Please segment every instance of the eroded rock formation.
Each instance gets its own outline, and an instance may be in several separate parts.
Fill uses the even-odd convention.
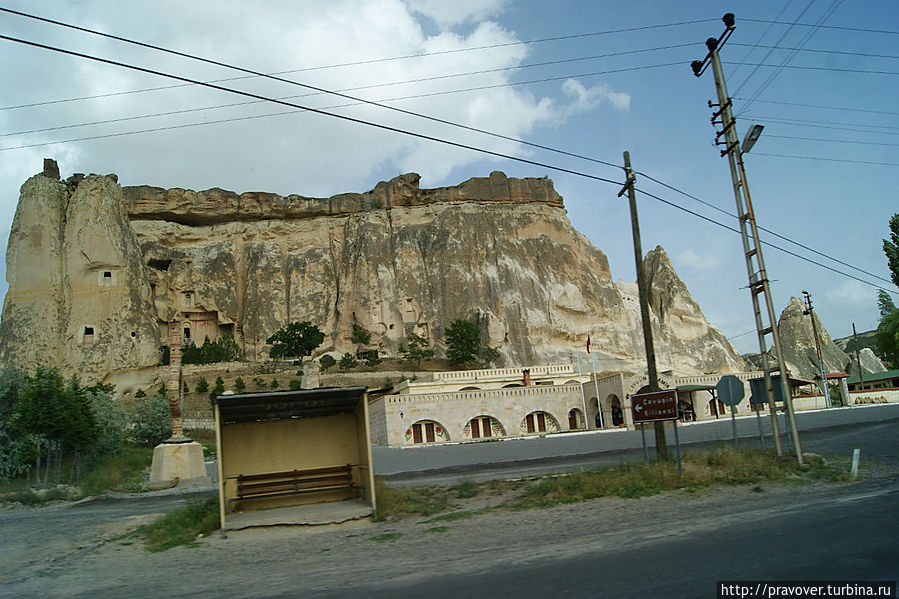
[[[327,334],[319,352],[356,350],[350,339],[355,326],[371,332],[372,345],[392,356],[410,332],[427,337],[441,353],[444,329],[455,317],[477,321],[488,344],[498,349],[507,365],[570,361],[590,332],[598,369],[641,370],[644,356],[635,283],[612,282],[606,257],[570,225],[561,199],[549,179],[510,179],[498,172],[446,188],[420,189],[418,174],[402,175],[365,193],[316,198],[259,193],[237,194],[219,189],[203,191],[119,186],[114,175],[76,177],[60,183],[49,169],[25,182],[9,241],[7,277],[10,285],[0,325],[0,361],[26,367],[45,362],[84,376],[101,377],[118,370],[156,365],[170,318],[183,321],[185,338],[197,342],[232,333],[249,358],[267,356],[265,339],[289,321],[310,320]],[[661,248],[646,256],[660,366],[685,374],[742,370],[743,362],[717,329],[710,327]]]

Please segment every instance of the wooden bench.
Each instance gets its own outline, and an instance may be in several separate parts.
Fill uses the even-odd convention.
[[[339,466],[237,476],[237,495],[229,502],[316,493],[330,492],[344,490],[358,490],[359,486],[354,484],[352,478],[352,466],[348,464]]]

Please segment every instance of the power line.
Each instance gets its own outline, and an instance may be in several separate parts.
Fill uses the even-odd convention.
[[[867,165],[880,166],[899,166],[899,163],[891,162],[861,161],[862,160],[841,159],[831,158],[800,155],[796,155],[778,154],[758,152],[753,152],[753,155],[772,157],[810,160],[815,161],[822,161],[842,163]]]
[[[867,285],[879,289],[883,287],[870,282],[850,274],[821,263],[769,242],[765,242],[765,244],[786,254],[833,272],[855,280]],[[649,197],[682,211],[725,229],[739,234],[741,232],[737,229],[688,209],[682,206],[640,189],[635,190]],[[899,295],[899,293],[886,290],[894,295]]]
[[[557,166],[531,160],[453,141],[357,118],[326,111],[248,92],[225,87],[147,68],[99,57],[89,55],[74,51],[0,34],[0,38],[22,44],[72,56],[176,80],[251,98],[263,100],[297,109],[343,120],[413,137],[515,161],[616,185],[622,184],[613,180]]]
[[[850,68],[826,67],[822,67],[806,65],[784,65],[744,63],[749,66],[755,66],[782,69],[808,70],[847,73],[873,74],[880,75],[899,75],[899,71],[878,70],[874,70]]]
[[[895,35],[899,35],[899,31],[889,30],[882,30],[866,28],[860,28],[841,26],[833,26],[804,23],[794,23],[781,21],[747,18],[741,18],[742,21],[761,23],[768,23],[782,25],[787,25],[799,27],[805,27],[829,30],[852,31],[857,32]]]
[[[767,135],[766,133],[765,138],[773,138],[788,139],[806,141],[812,141],[838,143],[866,145],[874,145],[892,147],[899,147],[899,144],[895,143],[891,143],[867,141],[846,140],[823,138],[806,137],[798,136],[774,135],[775,134]]]
[[[791,24],[776,42],[775,46],[779,45],[786,37],[792,29],[795,24],[809,9],[815,0],[810,0],[809,4],[808,4],[796,18],[793,24]],[[737,88],[734,92],[734,96],[746,85],[759,69],[759,65],[752,65],[756,66]],[[762,62],[766,61],[773,51],[774,50],[769,50],[762,59]],[[747,64],[744,60],[739,63],[738,68]],[[783,10],[779,13],[782,14]]]
[[[836,55],[866,57],[878,58],[899,59],[899,55],[855,52],[831,50],[813,49],[798,47],[787,47],[745,44],[736,42],[731,42],[732,46],[769,48],[787,51],[825,54]]]
[[[117,66],[240,95],[287,106],[301,110],[312,112],[415,137],[495,156],[617,185],[618,182],[573,170],[500,153],[472,146],[364,120],[337,114],[280,100],[195,80],[138,66],[102,58],[0,34],[0,39],[3,39],[94,61]],[[662,202],[732,231],[737,230],[728,226],[649,193],[641,192]],[[868,282],[784,249],[777,248],[784,252],[870,285]],[[582,158],[617,168],[618,165],[569,153],[565,153],[571,156]],[[371,104],[374,103],[339,94],[333,94]],[[531,144],[552,151],[559,151],[552,148]],[[440,121],[455,126],[461,126],[447,121]],[[230,68],[240,68],[226,65]]]
[[[885,278],[855,266],[829,255],[761,226],[756,225],[758,229],[777,238],[827,259],[852,269],[856,271],[888,283],[893,283],[890,279]],[[659,180],[643,172],[638,172],[638,174],[668,189],[733,218],[738,218],[729,212],[717,206],[698,197]],[[731,229],[733,230],[739,232],[737,229]]]
[[[751,105],[773,82],[783,71],[795,57],[799,53],[796,51],[792,51],[782,60],[778,68],[773,71],[758,89],[755,93],[751,95],[749,100],[744,107],[744,109]],[[818,20],[815,27],[809,30],[799,41],[799,48],[804,47],[819,29],[820,25],[824,23],[837,9],[844,0],[833,0],[832,4],[826,9],[824,13]],[[814,1],[810,0],[809,8]]]
[[[754,115],[744,115],[744,118],[785,125],[849,131],[864,133],[886,135],[896,135],[892,131],[899,130],[899,127],[879,124],[853,123],[837,121],[825,121],[798,119],[792,119],[776,117],[769,117]],[[876,130],[881,129],[885,131]]]
[[[680,26],[714,21],[716,19],[702,19],[663,24],[651,25],[535,39],[478,46],[448,50],[350,62],[287,70],[264,74],[241,69],[251,74],[237,77],[209,80],[210,84],[259,77],[271,77],[279,75],[296,73],[409,59],[527,44],[531,44],[588,37]],[[39,16],[11,9],[0,7],[0,11],[108,38],[197,60],[205,60],[191,55],[118,36]],[[60,100],[48,101],[1,108],[0,110],[29,107],[72,101],[162,90],[189,86],[194,84],[179,84],[170,86],[165,86]],[[533,66],[541,66],[555,63],[547,61]],[[631,53],[631,52],[609,54],[608,56]],[[590,58],[579,58],[571,60],[586,60]],[[521,66],[509,68],[524,68]],[[601,55],[593,58],[605,57]],[[695,44],[682,44],[686,46]]]
[[[865,113],[889,115],[899,115],[899,112],[847,107],[790,102],[770,100],[757,100],[754,102],[761,103],[774,104],[792,106],[806,108],[811,108]],[[732,99],[744,101],[748,98],[739,97],[735,97]]]
[[[683,67],[682,61],[661,64],[553,77],[527,81],[510,82],[445,91],[403,96],[379,100],[381,102],[406,100],[508,87],[558,81],[573,78],[585,78],[602,75],[674,66]],[[199,122],[126,132],[90,136],[66,140],[60,140],[0,148],[0,151],[37,147],[59,143],[76,142],[190,127],[234,122],[271,116],[280,116],[294,113],[298,111],[285,111],[262,115],[257,115],[215,120],[206,120]],[[597,163],[620,168],[620,166],[597,159],[567,152],[499,134],[472,128],[468,128],[485,134],[514,141],[521,144],[539,148]],[[330,106],[323,109],[341,108],[365,104],[364,100],[343,104]],[[227,104],[218,107],[231,107],[261,103],[265,100]],[[310,93],[283,97],[277,100],[282,100],[319,95]],[[172,113],[191,112],[199,109],[186,109]],[[168,116],[166,112],[155,115],[147,115],[148,118],[154,116]],[[103,121],[84,124],[103,124]]]

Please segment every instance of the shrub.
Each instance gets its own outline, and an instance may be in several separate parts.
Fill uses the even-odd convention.
[[[319,360],[320,367],[322,372],[326,372],[330,368],[331,368],[337,364],[337,362],[330,354],[324,354]]]
[[[209,385],[207,381],[204,377],[200,377],[197,382],[195,387],[196,391],[200,393],[206,393],[209,389]]]
[[[356,358],[349,353],[345,353],[340,360],[338,364],[339,369],[345,372],[354,368],[359,364]]]
[[[278,378],[273,378],[270,384],[270,389],[275,390],[279,388],[279,383],[277,379]]]
[[[245,383],[241,377],[237,377],[234,382],[234,389],[239,393],[244,391],[246,387]]]
[[[254,385],[258,389],[262,389],[266,387],[267,386],[266,381],[262,378],[257,376],[253,380]]]
[[[136,400],[129,415],[130,425],[129,433],[132,441],[137,444],[142,445],[154,446],[171,436],[171,415],[167,399],[161,395],[155,395],[151,397]]]
[[[290,390],[297,390],[301,389],[302,384],[300,379],[291,379],[288,384]]]

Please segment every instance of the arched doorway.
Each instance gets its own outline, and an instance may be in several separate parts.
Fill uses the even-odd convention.
[[[605,403],[607,417],[606,422],[608,428],[620,427],[625,425],[625,422],[623,410],[621,402],[617,395],[612,394],[606,398]]]
[[[420,420],[411,425],[405,432],[405,440],[407,444],[411,442],[413,444],[438,443],[448,442],[450,439],[447,429],[436,421],[428,420]]]
[[[598,401],[596,397],[594,397],[589,400],[588,405],[588,414],[593,414],[595,428],[599,429],[603,429],[603,418],[600,412]]]
[[[480,415],[470,420],[463,429],[462,436],[466,439],[476,439],[498,437],[505,437],[506,433],[501,423],[494,417],[487,415]]]
[[[574,408],[569,411],[568,416],[568,420],[569,430],[577,430],[586,428],[584,425],[585,421],[584,416],[581,410],[577,408]]]
[[[558,432],[561,430],[557,420],[551,414],[541,411],[536,411],[527,415],[522,421],[520,425],[520,432],[523,434],[530,434],[551,432]]]

